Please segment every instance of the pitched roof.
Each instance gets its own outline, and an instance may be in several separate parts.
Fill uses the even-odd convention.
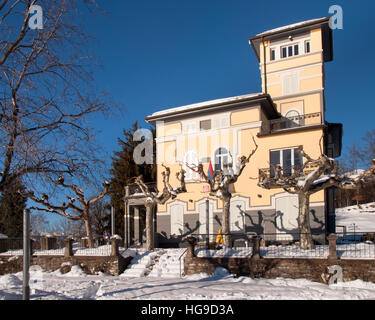
[[[332,31],[329,27],[329,22],[330,18],[326,17],[321,18],[312,19],[272,29],[265,31],[254,36],[249,39],[249,43],[252,45],[259,62],[260,58],[260,44],[265,38],[265,40],[270,37],[277,37],[284,33],[291,32],[297,32],[301,31],[305,29],[313,28],[319,25],[322,26],[322,32],[323,42],[326,50],[324,50],[325,58],[324,56],[325,61],[331,61],[333,52],[332,43]]]
[[[253,94],[249,94],[236,96],[232,97],[210,100],[192,104],[176,107],[171,108],[155,112],[151,115],[151,117],[163,115],[167,115],[168,114],[182,111],[193,110],[197,108],[203,107],[207,106],[207,107],[221,103],[231,102],[253,97],[260,95],[262,95],[262,93],[257,93]]]
[[[321,18],[311,19],[296,23],[285,26],[280,27],[265,31],[256,35],[255,37],[259,37],[271,34],[273,34],[294,29],[305,26],[322,22],[326,22],[324,21],[330,18],[324,17]]]
[[[267,100],[269,105],[273,104],[270,96],[263,93],[255,93],[253,94],[249,94],[217,99],[197,103],[176,107],[167,109],[155,112],[151,115],[145,118],[146,121],[155,121],[161,119],[168,118],[181,115],[181,114],[194,113],[217,110],[223,108],[230,106],[234,104],[242,104],[260,99],[264,101]],[[275,110],[268,111],[273,115],[277,113],[275,108]],[[274,107],[270,108],[273,109]]]

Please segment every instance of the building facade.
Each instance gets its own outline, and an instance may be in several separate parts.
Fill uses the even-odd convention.
[[[160,243],[192,234],[216,234],[221,227],[223,205],[221,200],[208,194],[208,186],[197,173],[188,168],[202,163],[206,172],[211,161],[213,170],[220,170],[228,163],[233,163],[233,170],[237,170],[239,158],[250,153],[254,148],[253,137],[258,145],[258,149],[233,188],[230,217],[230,229],[232,233],[247,233],[268,234],[281,239],[287,233],[298,231],[298,198],[278,188],[267,190],[257,186],[259,174],[273,175],[273,165],[281,165],[285,173],[290,173],[303,161],[295,150],[300,144],[311,157],[318,158],[322,151],[331,157],[340,156],[342,125],[328,123],[325,118],[325,87],[324,64],[333,60],[333,41],[328,17],[306,21],[264,32],[248,39],[258,60],[262,83],[262,92],[203,102],[159,111],[149,116],[145,119],[156,126],[157,185],[162,186],[163,163],[171,168],[171,185],[179,185],[173,173],[179,171],[181,165],[186,171],[186,182],[187,192],[157,208],[156,223]],[[325,232],[334,226],[333,190],[325,190],[311,196],[311,214],[312,230]]]

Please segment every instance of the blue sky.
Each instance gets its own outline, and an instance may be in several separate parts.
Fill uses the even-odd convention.
[[[330,5],[340,5],[343,10],[343,29],[333,31],[334,49],[334,60],[325,65],[326,79],[326,119],[331,122],[340,122],[344,124],[344,147],[359,140],[369,130],[374,128],[374,103],[371,98],[374,88],[373,75],[374,71],[374,29],[375,1],[254,1],[192,0],[188,1],[166,0],[109,1],[98,0],[99,5],[109,13],[84,16],[88,34],[94,35],[93,47],[96,54],[101,59],[102,68],[95,70],[98,86],[107,90],[116,101],[122,104],[123,114],[105,119],[96,119],[95,124],[101,132],[98,137],[109,157],[118,147],[116,139],[122,135],[122,130],[138,120],[144,125],[143,119],[149,114],[162,109],[208,100],[258,92],[262,91],[257,59],[248,41],[249,37],[266,30],[305,20],[327,16]]]

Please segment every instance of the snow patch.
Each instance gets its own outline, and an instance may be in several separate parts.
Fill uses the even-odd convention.
[[[16,276],[12,274],[6,274],[8,275],[0,276],[0,287],[5,288],[13,288],[17,287],[22,286],[23,282]]]

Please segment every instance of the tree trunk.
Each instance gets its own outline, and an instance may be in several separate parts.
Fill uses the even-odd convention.
[[[300,245],[301,249],[313,249],[314,245],[312,239],[311,231],[310,226],[310,221],[309,217],[310,213],[309,202],[310,194],[302,192],[300,192],[299,194],[298,192],[299,210],[298,221],[299,225],[300,241]]]
[[[151,202],[147,203],[146,204],[146,249],[149,250],[153,250],[154,248],[154,221],[153,212],[154,204]]]
[[[94,248],[94,242],[92,230],[91,223],[90,215],[89,214],[85,214],[84,217],[85,228],[87,239],[88,237],[88,244],[89,248]]]
[[[231,195],[230,193],[227,195],[223,195],[223,217],[222,222],[223,240],[223,244],[228,247],[231,247],[231,237],[229,233],[230,233],[230,207]]]

